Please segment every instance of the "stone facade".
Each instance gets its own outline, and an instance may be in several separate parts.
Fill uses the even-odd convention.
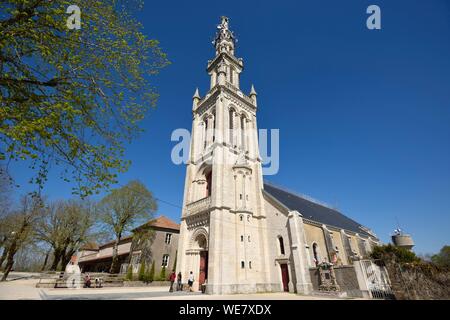
[[[202,98],[197,88],[193,97],[193,121],[189,160],[187,164],[176,273],[181,272],[185,280],[192,271],[194,278],[194,291],[205,285],[207,293],[219,294],[278,291],[287,291],[307,294],[313,290],[309,268],[323,261],[338,262],[342,265],[351,263],[341,237],[346,236],[348,252],[357,247],[357,233],[303,218],[302,212],[290,209],[265,191],[257,135],[257,95],[253,85],[248,96],[241,91],[239,78],[243,68],[243,60],[235,57],[235,38],[228,25],[228,18],[222,17],[214,43],[216,56],[208,62],[207,71],[211,79],[209,91]]]

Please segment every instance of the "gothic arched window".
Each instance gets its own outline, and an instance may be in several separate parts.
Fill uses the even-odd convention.
[[[207,121],[208,121],[206,117],[204,117],[202,123],[202,141],[203,149],[205,149],[207,144]]]
[[[233,138],[234,120],[234,109],[229,108],[229,141],[232,146],[233,144]]]
[[[278,238],[280,250],[280,252],[283,256],[285,253],[284,242],[282,237],[280,235]]]
[[[240,120],[241,134],[241,146],[243,150],[246,150],[246,140],[245,142],[246,136],[245,127],[246,117],[243,115],[242,115]]]
[[[212,122],[213,120],[212,128],[213,132],[212,130],[212,142],[216,141],[215,140],[216,133],[215,135],[216,127],[216,113],[215,108],[212,112]]]
[[[318,247],[317,243],[313,243],[312,250],[313,248],[313,256],[315,265],[317,266],[319,263]]]
[[[234,76],[233,74],[234,72],[234,68],[232,67],[230,67],[230,74],[229,79],[232,84],[233,84],[233,80]]]
[[[209,171],[206,175],[206,197],[207,197],[211,196],[212,182],[212,171]]]

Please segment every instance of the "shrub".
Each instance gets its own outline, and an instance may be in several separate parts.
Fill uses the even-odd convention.
[[[404,248],[398,247],[391,244],[387,244],[389,245],[375,246],[370,255],[371,258],[381,260],[385,262],[394,261],[400,263],[415,263],[420,262],[420,258],[417,257],[415,253],[411,251]]]
[[[139,281],[143,281],[147,280],[145,278],[145,269],[146,271],[145,261],[142,261],[140,267],[138,275],[138,279]]]
[[[127,269],[126,280],[131,281],[133,280],[133,269],[131,265],[132,264],[130,264]]]
[[[446,268],[450,268],[450,246],[446,245],[447,246],[442,247],[439,253],[432,256],[431,259],[431,260],[436,266]]]
[[[146,278],[148,282],[152,282],[154,281],[155,273],[155,262],[153,261],[150,269],[147,273],[147,274]]]
[[[160,281],[165,281],[166,279],[166,267],[163,267],[161,270],[159,278]]]

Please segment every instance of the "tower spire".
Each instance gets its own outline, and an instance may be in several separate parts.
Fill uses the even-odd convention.
[[[215,39],[213,43],[216,50],[216,54],[223,52],[227,52],[234,56],[234,50],[236,41],[237,41],[233,33],[229,28],[229,18],[225,16],[221,16],[221,23],[217,27],[218,30],[216,34]]]
[[[201,97],[200,98],[198,87],[197,87],[195,91],[194,95],[192,99],[193,99],[193,109],[194,111],[197,106],[199,101],[200,101]]]
[[[208,61],[207,73],[211,76],[210,89],[214,88],[217,85],[232,85],[239,90],[239,82],[240,74],[243,69],[243,59],[235,57],[235,45],[237,41],[233,33],[229,27],[229,18],[222,15],[220,24],[217,26],[217,30],[213,44],[215,48],[215,55],[214,59]]]
[[[249,96],[252,100],[255,106],[257,106],[257,94],[255,90],[254,86],[252,83],[250,94],[249,92]]]
[[[193,99],[200,99],[200,97],[198,87],[197,87],[194,94]]]

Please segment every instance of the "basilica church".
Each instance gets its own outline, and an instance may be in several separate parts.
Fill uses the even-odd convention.
[[[288,291],[306,295],[313,291],[312,271],[321,263],[326,262],[338,266],[349,266],[368,255],[372,247],[379,242],[378,238],[367,228],[330,207],[280,187],[263,181],[262,162],[259,152],[257,129],[257,94],[253,86],[248,95],[240,90],[240,76],[244,67],[243,60],[235,55],[236,40],[229,26],[229,19],[222,16],[214,42],[215,57],[207,63],[207,72],[210,77],[210,90],[202,97],[197,89],[193,97],[192,111],[193,117],[191,146],[186,171],[184,196],[177,256],[177,273],[181,272],[185,280],[192,271],[194,278],[194,291],[205,287],[206,293],[219,294]]]

